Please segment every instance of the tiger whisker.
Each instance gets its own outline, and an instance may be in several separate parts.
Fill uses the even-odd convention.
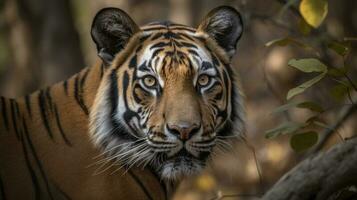
[[[149,153],[150,151],[150,149],[148,148],[146,148],[145,151],[138,152],[139,155],[141,155],[141,157],[139,156],[134,160],[129,162],[131,162],[131,163],[124,173],[126,173],[138,162],[142,160],[143,160],[142,158],[146,159],[145,158],[148,156],[142,156]]]
[[[111,151],[112,151],[117,148],[122,146],[125,145],[131,144],[143,141],[147,138],[141,138],[141,139],[134,141],[133,141],[122,143],[113,147],[109,149],[104,151],[98,155],[93,157],[93,159],[95,159],[104,155]]]
[[[115,159],[119,157],[124,157],[128,154],[132,153],[144,146],[147,144],[143,143],[127,151],[119,153],[120,154],[114,154],[113,156],[107,157],[104,158],[100,160],[95,162],[88,166],[91,166],[103,163],[104,162],[110,161]],[[131,146],[133,145],[129,145],[127,146]]]
[[[217,149],[222,152],[225,153],[230,153],[232,149],[232,146],[230,144],[228,145],[230,148],[227,147],[227,142],[223,142],[222,140],[217,140]]]
[[[234,138],[239,139],[240,137],[240,135],[232,135],[228,136],[215,136],[220,139],[230,138]]]
[[[135,162],[133,161],[137,162],[143,158],[145,158],[144,156],[140,157],[140,155],[136,157],[134,156],[132,156],[136,159],[132,159],[131,157],[131,160],[129,157],[125,158],[126,159],[122,161],[128,162],[129,158],[130,160],[130,162]],[[119,168],[118,168],[111,173],[111,175],[114,174],[125,166],[127,166],[123,163],[122,163]],[[133,164],[133,163],[129,166],[128,167],[122,175],[126,174],[130,169]],[[147,150],[151,150],[147,147],[146,147],[142,150],[141,151],[142,153],[144,149],[144,151]]]
[[[118,126],[112,129],[111,132],[115,132],[122,129],[125,129],[125,127],[121,126],[120,123],[119,124],[120,126]],[[136,136],[136,135],[129,132],[129,134],[137,139],[142,139],[140,137]],[[116,116],[112,116],[113,118]]]
[[[142,168],[142,170],[147,166],[149,162],[151,162],[156,155],[156,153],[152,153],[154,154],[150,154],[152,155],[149,157],[141,163],[137,166],[143,165],[142,166],[141,170]]]
[[[117,156],[117,160],[118,162],[122,162],[123,164],[128,163],[130,163],[136,160],[137,159],[141,159],[141,157],[140,157],[143,153],[144,152],[150,153],[146,151],[150,151],[149,147],[147,145],[143,144],[144,145],[141,145],[135,148],[135,153],[130,156],[126,156],[130,154],[123,154],[119,156]]]
[[[229,146],[229,148],[233,149],[233,148],[232,144],[226,141],[221,139],[217,139],[218,144],[219,143],[223,143],[225,145]]]
[[[94,171],[93,176],[101,174],[109,169],[113,166],[114,166],[114,163],[113,162],[107,167],[102,170],[101,169],[110,161],[106,162],[99,167],[99,168]]]

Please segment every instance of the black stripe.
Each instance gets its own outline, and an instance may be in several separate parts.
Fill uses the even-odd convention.
[[[65,199],[70,200],[71,200],[70,196],[63,191],[56,183],[53,183],[53,184],[55,187],[61,194]]]
[[[135,51],[137,53],[142,49],[143,45],[141,44],[140,44]]]
[[[54,109],[56,122],[61,135],[63,139],[68,146],[72,146],[71,142],[68,139],[65,133],[64,132],[61,124],[60,121],[58,110],[56,105],[54,105]]]
[[[190,36],[186,34],[182,33],[177,33],[179,36],[180,34],[180,36],[192,41],[195,41],[194,38],[193,38]]]
[[[34,188],[35,195],[35,199],[41,199],[41,192],[39,182],[35,172],[31,164],[28,151],[27,150],[26,144],[24,140],[24,133],[22,133],[21,139],[22,147],[25,159],[25,162],[31,177],[32,183],[33,183],[32,185]],[[27,130],[27,127],[26,128]]]
[[[191,43],[185,42],[181,42],[181,44],[185,46],[185,47],[197,49],[198,47],[195,45]]]
[[[117,106],[117,105],[119,97],[118,93],[117,82],[118,81],[117,76],[117,70],[115,69],[113,69],[110,75],[110,82],[111,80],[110,89],[110,95],[111,109],[111,113],[113,117],[116,112]]]
[[[119,96],[118,91],[118,84],[117,69],[113,69],[111,72],[110,77],[110,94],[111,112],[111,116],[115,116],[116,113]],[[123,139],[126,139],[135,140],[135,138],[123,130],[121,127],[124,127],[118,123],[120,122],[114,119],[116,118],[111,117],[111,121],[113,128],[113,134],[115,134],[115,136],[120,137]]]
[[[63,83],[64,93],[65,91],[66,96],[68,96],[68,83],[66,79]]]
[[[164,181],[162,181],[158,174],[157,174],[153,168],[149,166],[148,168],[149,170],[150,173],[151,171],[152,177],[153,175],[160,184],[162,189],[163,189],[165,196],[165,200],[169,199],[168,197],[168,193],[167,186]]]
[[[43,90],[41,90],[38,96],[39,105],[41,117],[44,124],[46,130],[49,136],[53,141],[54,139],[48,120],[47,117],[47,107],[45,98],[46,98],[44,93]]]
[[[137,57],[135,54],[131,59],[129,63],[129,68],[133,68],[137,66]]]
[[[167,188],[164,182],[160,181],[160,179],[158,179],[158,178],[155,174],[155,176],[158,180],[160,183],[160,184],[164,191],[165,196],[165,200],[166,200],[170,199],[168,197],[168,193]]]
[[[110,94],[111,112],[111,116],[115,116],[115,115],[117,111],[117,106],[119,97],[118,88],[118,82],[117,71],[118,70],[114,69],[111,71],[110,78]],[[125,130],[120,127],[124,127],[113,117],[111,117],[111,121],[113,128],[113,135],[114,133],[115,137],[119,137],[124,140],[136,140],[136,137],[129,133]]]
[[[100,69],[100,79],[102,79],[104,72],[104,65],[102,62]]]
[[[122,85],[123,89],[123,96],[124,104],[126,109],[124,113],[123,114],[124,121],[126,122],[127,126],[131,129],[132,133],[136,133],[134,128],[131,126],[130,121],[131,119],[135,117],[135,118],[139,119],[139,117],[137,113],[131,110],[128,104],[127,97],[127,92],[129,85],[130,80],[129,75],[127,71],[125,71],[123,77],[123,81]]]
[[[81,79],[80,84],[80,89],[83,93],[83,88],[89,73],[89,69],[87,69],[85,73]]]
[[[194,55],[198,57],[199,57],[199,55],[195,50],[189,49],[188,51],[189,53]]]
[[[30,117],[31,120],[32,117],[31,102],[30,96],[28,95],[25,96],[25,101],[27,112]]]
[[[155,34],[151,39],[151,40],[155,40],[164,35],[163,34],[162,32],[159,32]]]
[[[51,90],[50,92],[51,88],[49,87],[48,86],[45,90],[45,92],[46,100],[49,106],[50,111],[53,112],[53,104],[51,94]]]
[[[152,31],[159,30],[163,30],[167,29],[167,28],[163,26],[158,26],[160,27],[154,27],[144,28],[143,31]]]
[[[75,83],[74,96],[76,101],[81,108],[87,116],[89,114],[88,110],[84,103],[83,102],[83,96],[82,92],[80,88],[81,83],[79,82],[83,82],[79,80],[79,76],[77,75],[75,79]]]
[[[188,31],[193,33],[197,31],[195,30],[190,28],[184,27],[170,27],[170,30],[181,30]]]
[[[6,99],[3,97],[1,97],[1,101],[2,107],[1,105],[2,111],[2,116],[5,126],[6,130],[9,130],[8,118],[7,113],[6,103]]]
[[[20,137],[17,125],[17,115],[18,111],[16,111],[16,107],[17,103],[14,99],[10,99],[11,109],[11,113],[13,126],[17,139],[20,139]]]
[[[164,43],[166,42],[158,42],[158,43],[151,46],[150,49],[150,50],[154,48],[163,47],[171,45],[170,44],[170,42]]]
[[[170,32],[172,31],[168,31],[165,33],[164,34],[165,39],[183,39],[181,36],[176,33]]]
[[[203,61],[201,65],[202,70],[206,70],[214,68],[214,66],[210,63],[206,61]]]
[[[0,175],[0,195],[1,199],[6,200],[6,196],[4,186],[4,184]]]
[[[142,36],[140,39],[141,44],[142,43],[146,41],[144,40],[146,40],[152,35],[144,35],[146,36]]]
[[[89,112],[88,109],[84,101],[83,96],[84,92],[84,88],[88,75],[90,71],[90,67],[89,69],[87,69],[85,73],[81,79],[80,84],[80,94],[81,94],[80,98],[83,106],[84,106],[85,112],[88,116]]]
[[[231,84],[231,111],[232,109],[231,117],[230,117],[233,122],[236,118],[237,117],[239,117],[238,113],[236,113],[235,104],[235,99],[239,97],[239,94],[236,94],[234,82],[235,82],[234,73],[234,72],[230,65],[228,64],[225,65],[229,78],[230,76]]]
[[[137,69],[141,71],[151,72],[150,68],[146,65],[146,61],[144,61]]]
[[[136,175],[130,170],[128,172],[140,187],[146,195],[148,199],[153,200],[153,198],[150,194],[150,192],[146,189],[144,185]]]
[[[152,57],[156,57],[158,53],[159,54],[162,50],[163,52],[164,48],[158,48],[160,49],[156,49],[152,54]]]
[[[39,170],[43,179],[44,179],[45,185],[48,192],[50,196],[50,199],[53,199],[52,194],[51,192],[49,183],[45,172],[38,156],[31,139],[29,135],[27,125],[25,120],[23,117],[23,122],[24,134],[25,138],[24,138],[29,145],[29,148],[32,153],[33,156]]]

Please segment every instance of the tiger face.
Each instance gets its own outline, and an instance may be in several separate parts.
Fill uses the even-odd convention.
[[[243,129],[243,112],[241,91],[236,84],[230,64],[230,59],[235,51],[236,44],[242,33],[242,22],[239,13],[233,8],[224,6],[212,10],[197,29],[169,22],[153,23],[139,28],[127,14],[119,9],[111,8],[104,9],[98,13],[94,20],[92,28],[92,36],[97,45],[98,54],[106,65],[107,71],[99,89],[91,112],[90,125],[93,141],[98,146],[106,153],[108,158],[118,163],[122,167],[150,167],[164,179],[175,179],[192,174],[198,173],[206,164],[217,142],[239,135]]]

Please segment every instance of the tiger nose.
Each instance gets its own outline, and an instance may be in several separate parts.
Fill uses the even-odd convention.
[[[182,123],[178,123],[180,124],[167,124],[167,128],[171,134],[175,135],[176,136],[183,141],[185,141],[191,138],[194,134],[198,132],[200,128],[200,124]]]

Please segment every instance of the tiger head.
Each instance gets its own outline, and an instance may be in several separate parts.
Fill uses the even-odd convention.
[[[95,144],[105,152],[108,160],[112,160],[127,168],[134,167],[150,167],[163,179],[175,179],[199,172],[204,167],[216,144],[242,133],[244,125],[244,112],[242,95],[234,76],[230,65],[230,61],[235,52],[237,42],[241,36],[243,28],[241,16],[234,8],[223,6],[211,11],[203,20],[197,29],[182,25],[169,22],[157,22],[139,28],[125,12],[116,8],[105,8],[98,13],[93,22],[91,33],[97,47],[99,57],[103,60],[106,70],[91,110],[90,121],[91,136]]]

